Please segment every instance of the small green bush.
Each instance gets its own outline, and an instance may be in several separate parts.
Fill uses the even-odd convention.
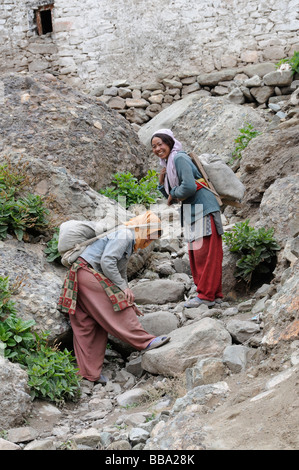
[[[282,59],[276,64],[276,68],[278,68],[283,64],[288,64],[291,66],[291,70],[294,76],[295,73],[299,73],[299,51],[295,51],[292,57]]]
[[[75,359],[70,352],[65,349],[61,351],[57,347],[49,345],[48,340],[49,333],[45,332],[40,335],[31,330],[35,323],[34,319],[25,321],[17,317],[14,304],[10,299],[11,292],[8,278],[0,277],[0,349],[2,354],[12,362],[16,362],[26,369],[28,376],[28,383],[33,398],[41,398],[49,400],[61,405],[65,400],[76,400],[80,395],[80,379],[77,373],[78,369],[75,366]]]
[[[234,151],[232,153],[232,158],[229,163],[233,163],[235,159],[241,159],[242,157],[242,150],[244,150],[248,145],[250,141],[258,135],[260,134],[260,132],[254,129],[253,125],[249,123],[245,123],[243,127],[239,129],[239,135],[234,141],[236,144]]]
[[[266,230],[265,228],[255,229],[249,225],[249,220],[245,220],[247,221],[236,224],[233,230],[229,232],[224,232],[223,237],[224,241],[228,246],[231,252],[238,253],[240,257],[237,262],[235,276],[239,277],[245,281],[250,285],[253,275],[260,273],[270,273],[270,266],[280,247],[273,236],[274,230],[273,228]]]
[[[0,275],[0,320],[1,322],[1,317],[4,318],[8,315],[16,313],[16,308],[15,310],[14,303],[10,300],[11,294],[11,290],[9,287],[9,278],[7,277],[1,277]]]
[[[146,176],[139,180],[129,172],[123,173],[117,173],[113,175],[112,185],[114,185],[98,191],[99,193],[104,195],[109,198],[119,201],[124,200],[125,206],[127,208],[134,204],[144,204],[147,208],[150,204],[155,203],[160,194],[159,190],[157,189],[158,183],[158,172],[149,169]]]
[[[58,250],[59,229],[59,228],[55,228],[53,236],[51,239],[47,244],[47,246],[43,252],[47,255],[46,258],[48,262],[53,262],[57,260],[58,262],[61,258],[61,256]]]
[[[0,239],[5,239],[9,233],[14,233],[18,240],[22,240],[26,231],[40,231],[46,228],[48,224],[47,216],[49,212],[44,206],[40,196],[29,193],[20,195],[28,183],[28,179],[23,166],[13,169],[9,162],[0,166]]]

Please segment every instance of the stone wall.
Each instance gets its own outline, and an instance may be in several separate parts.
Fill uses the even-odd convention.
[[[0,7],[0,71],[46,70],[56,74],[74,86],[80,86],[89,91],[100,86],[124,78],[137,83],[155,79],[162,73],[177,74],[183,70],[197,76],[199,72],[207,72],[262,62],[276,62],[280,59],[291,55],[298,46],[297,32],[299,27],[297,0],[271,0],[263,2],[252,0],[173,0],[170,5],[169,0],[121,0],[117,2],[89,0],[77,0],[2,0]],[[37,35],[36,15],[37,9],[53,3],[52,22],[53,31],[46,34]]]
[[[158,80],[137,85],[131,84],[127,81],[115,81],[111,86],[100,88],[95,92],[97,99],[124,116],[133,126],[137,132],[142,125],[148,122],[166,108],[189,95],[196,95],[195,99],[209,96],[224,97],[231,103],[248,105],[254,107],[260,106],[264,108],[268,107],[278,113],[278,117],[283,119],[287,116],[281,110],[281,104],[286,103],[291,99],[291,105],[298,106],[299,74],[294,74],[289,70],[277,69],[273,62],[264,62],[231,69],[225,69],[208,73],[201,73],[195,76],[182,73],[175,76],[169,75]]]

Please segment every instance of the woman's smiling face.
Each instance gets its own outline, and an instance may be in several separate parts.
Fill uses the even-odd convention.
[[[164,160],[167,160],[169,155],[171,151],[170,147],[165,143],[164,143],[160,137],[154,137],[152,140],[152,149],[155,155]]]

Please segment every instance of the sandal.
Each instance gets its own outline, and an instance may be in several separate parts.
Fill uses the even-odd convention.
[[[94,384],[99,384],[106,385],[108,381],[108,380],[105,376],[101,374],[99,378],[99,380],[98,378],[95,382],[94,380]]]
[[[159,336],[155,338],[148,344],[144,351],[147,351],[151,349],[157,348],[169,342],[170,341],[170,337],[164,336]]]
[[[210,301],[202,299],[198,298],[200,297],[196,297],[192,299],[191,299],[184,304],[184,307],[189,308],[196,308],[200,306],[201,305],[206,305],[209,307],[213,306],[215,305],[215,301]]]

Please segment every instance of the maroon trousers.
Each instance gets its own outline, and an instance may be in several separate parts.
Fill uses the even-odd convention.
[[[203,300],[213,301],[217,298],[222,298],[222,262],[223,258],[222,237],[217,232],[213,217],[211,216],[212,235],[206,236],[189,244],[189,256],[191,271],[195,285],[197,286],[197,296]]]
[[[91,381],[96,381],[100,376],[104,360],[108,336],[108,333],[131,345],[138,350],[143,350],[155,337],[144,330],[139,321],[133,308],[129,307],[119,312],[115,312],[111,302],[100,283],[87,268],[82,268],[77,271],[78,281],[78,294],[75,314],[69,316],[73,332],[73,337],[74,349],[80,375],[85,378]]]

